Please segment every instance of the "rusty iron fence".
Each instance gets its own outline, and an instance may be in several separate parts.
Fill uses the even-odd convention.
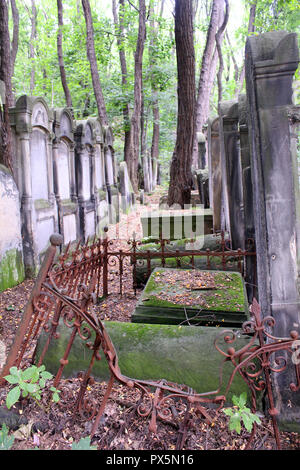
[[[231,330],[223,330],[221,335],[216,333],[215,346],[220,354],[220,368],[219,385],[216,390],[198,394],[187,385],[181,385],[163,380],[142,380],[125,376],[120,369],[115,347],[108,334],[104,324],[95,312],[94,307],[101,292],[108,293],[109,277],[109,256],[117,256],[120,273],[126,259],[130,261],[130,266],[134,268],[136,261],[140,255],[137,250],[137,242],[133,239],[129,252],[119,250],[117,254],[108,248],[112,246],[108,239],[99,239],[81,246],[77,245],[73,251],[68,248],[56,258],[57,247],[62,243],[61,235],[53,235],[50,239],[51,243],[45,257],[5,364],[1,372],[0,381],[1,386],[7,385],[4,378],[12,366],[23,367],[32,361],[36,343],[42,331],[46,332],[47,338],[38,359],[38,365],[42,364],[51,341],[58,340],[58,326],[62,321],[70,330],[68,343],[58,364],[53,386],[59,386],[76,337],[80,337],[90,351],[89,365],[83,375],[80,388],[73,402],[74,413],[93,421],[91,437],[96,435],[101,418],[115,382],[135,390],[140,393],[137,405],[138,415],[150,418],[150,431],[156,432],[158,418],[168,421],[180,420],[177,446],[180,450],[184,445],[188,427],[192,418],[191,407],[208,422],[213,421],[206,405],[214,404],[218,411],[223,408],[234,378],[239,374],[248,386],[251,399],[251,408],[254,413],[257,409],[257,392],[264,390],[268,399],[268,412],[271,417],[277,448],[281,447],[279,431],[270,376],[274,371],[274,354],[282,351],[291,356],[300,353],[298,332],[292,330],[288,338],[275,338],[269,331],[275,325],[272,317],[262,318],[259,305],[254,298],[251,308],[252,318],[243,325],[243,332],[249,336],[249,343],[238,351],[234,347],[236,333]],[[101,351],[107,360],[110,376],[101,404],[93,396],[93,387],[92,372],[95,361],[99,360]],[[297,392],[300,388],[300,361],[287,361],[277,372],[283,372],[288,364],[292,364],[295,380],[289,385],[292,391]],[[223,383],[223,368],[227,361],[234,366],[227,384]],[[174,400],[182,405],[182,413],[174,415]],[[249,449],[255,436],[256,426],[255,423],[247,444]],[[93,397],[88,399],[86,395],[89,388],[89,395]],[[225,393],[219,392],[225,385]],[[122,293],[122,283],[118,286]]]
[[[138,281],[138,272],[139,268],[143,268],[143,280],[142,285],[146,282],[152,271],[152,261],[158,260],[163,268],[168,266],[168,260],[174,260],[173,266],[176,268],[186,268],[195,269],[197,266],[197,258],[205,259],[205,263],[201,265],[209,270],[213,268],[223,270],[232,269],[241,272],[247,284],[246,271],[246,257],[255,258],[256,256],[254,240],[247,240],[247,249],[240,249],[232,250],[230,246],[231,242],[222,230],[218,243],[219,247],[216,249],[197,249],[196,244],[192,245],[195,240],[190,240],[191,249],[175,249],[170,240],[162,239],[153,240],[150,242],[156,245],[154,249],[145,249],[142,242],[133,238],[129,240],[125,240],[122,246],[127,248],[120,248],[120,240],[110,239],[106,237],[91,244],[91,249],[95,248],[101,260],[102,272],[102,277],[101,286],[98,282],[98,287],[102,292],[102,296],[107,296],[110,292],[110,284],[113,280],[117,280],[118,293],[123,295],[124,277],[130,272],[132,290],[136,295],[137,289],[142,286]],[[254,274],[254,288],[255,286],[256,278]],[[128,271],[128,267],[132,268]]]

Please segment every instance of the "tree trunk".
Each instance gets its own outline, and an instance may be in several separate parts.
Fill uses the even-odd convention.
[[[134,107],[131,122],[131,153],[128,167],[129,173],[134,192],[138,192],[138,170],[139,160],[140,138],[140,123],[142,103],[142,65],[144,46],[146,35],[146,11],[145,0],[139,0],[139,25],[137,42],[135,54],[135,69],[134,92]]]
[[[255,18],[256,14],[257,0],[255,2],[251,4],[250,9],[249,17],[248,30],[248,34],[254,33],[255,29]],[[245,77],[245,61],[240,72],[239,81],[239,86],[236,95],[237,97],[242,90]]]
[[[116,0],[113,0],[112,3],[113,15],[116,33],[117,35],[117,44],[119,52],[119,57],[121,69],[122,81],[122,88],[124,94],[127,89],[127,67],[125,50],[124,39],[124,0],[119,0],[119,18],[117,13]],[[131,142],[130,137],[130,107],[129,102],[126,102],[123,107],[124,133],[124,159],[127,164],[130,159],[131,151],[130,146]]]
[[[61,80],[65,96],[67,107],[72,108],[72,100],[69,88],[67,82],[64,63],[63,54],[62,42],[63,34],[63,6],[61,0],[57,0],[58,20],[57,48],[59,65]]]
[[[185,204],[189,204],[191,199],[191,186],[192,182],[191,167],[195,125],[195,60],[193,36],[193,0],[175,0],[175,37],[177,61],[178,89],[178,106],[177,129],[177,135],[175,147],[171,162],[170,177],[170,181],[168,195],[168,205],[178,204],[183,208]]]
[[[9,108],[13,103],[11,80],[11,70],[10,41],[8,21],[8,10],[6,1],[0,1],[0,162],[10,169],[13,174],[12,147],[12,136],[9,115]]]
[[[31,27],[30,46],[30,50],[31,68],[30,89],[30,93],[32,96],[35,86],[35,52],[34,43],[36,36],[37,16],[37,12],[34,0],[31,0],[31,12],[30,16],[31,20]]]
[[[93,87],[97,105],[99,117],[100,121],[103,126],[108,126],[108,121],[104,99],[98,71],[97,62],[95,51],[94,40],[94,30],[92,20],[91,10],[89,0],[82,0],[82,4],[85,18],[86,26],[86,34],[87,32],[86,42],[87,54],[90,65]]]
[[[158,97],[158,89],[157,84],[155,78],[153,74],[153,69],[155,65],[155,57],[152,52],[156,41],[158,32],[155,26],[154,13],[153,3],[151,3],[150,15],[151,15],[150,25],[151,27],[150,48],[149,52],[150,70],[151,79],[152,97],[153,130],[152,133],[151,158],[151,162],[153,175],[152,180],[152,188],[154,189],[157,182],[157,162],[159,155],[159,144],[160,128],[159,121],[160,117]],[[162,0],[160,16],[162,16],[164,2]]]
[[[16,57],[17,56],[19,37],[19,15],[18,8],[17,8],[15,0],[11,0],[11,5],[13,24],[13,36],[11,44],[11,77],[13,77],[14,73],[14,69]],[[13,96],[13,100],[14,102],[14,98]]]
[[[225,0],[225,8],[226,6],[225,14],[223,22],[221,26],[218,30],[215,37],[216,41],[216,45],[218,53],[219,61],[219,68],[217,76],[218,84],[218,108],[222,99],[223,90],[222,85],[222,76],[224,68],[223,56],[222,54],[221,43],[221,39],[223,35],[227,25],[229,16],[229,5],[228,0]]]
[[[209,98],[211,93],[217,62],[217,57],[214,53],[215,49],[215,36],[220,23],[220,18],[222,15],[223,0],[213,0],[209,26],[207,31],[206,42],[203,54],[199,79],[198,86],[196,108],[196,129],[194,137],[193,154],[193,164],[196,169],[198,166],[198,150],[197,133],[202,132],[202,128],[208,117],[209,103]]]

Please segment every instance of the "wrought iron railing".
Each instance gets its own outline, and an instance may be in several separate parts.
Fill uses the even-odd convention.
[[[248,386],[251,398],[251,406],[254,413],[257,409],[257,392],[264,390],[267,395],[277,448],[280,448],[280,439],[270,375],[274,372],[272,357],[275,352],[282,351],[291,356],[299,358],[299,332],[292,330],[288,338],[275,338],[269,331],[275,325],[272,317],[262,318],[258,303],[254,299],[251,309],[252,318],[243,325],[242,332],[249,336],[249,342],[238,351],[234,347],[237,334],[230,330],[222,330],[221,335],[216,333],[215,346],[221,357],[219,383],[216,390],[198,394],[187,385],[180,385],[164,380],[142,380],[125,376],[120,369],[116,349],[108,334],[104,324],[95,312],[93,306],[97,301],[100,291],[100,284],[105,295],[109,277],[109,256],[116,256],[115,252],[109,250],[110,244],[108,239],[98,240],[77,247],[72,252],[68,246],[63,254],[56,258],[57,247],[62,241],[60,236],[55,235],[50,238],[51,243],[44,260],[7,359],[0,376],[2,386],[6,383],[4,377],[12,366],[22,367],[31,360],[33,349],[42,330],[46,331],[47,337],[37,363],[42,364],[51,341],[58,339],[58,326],[61,321],[70,329],[70,335],[63,355],[58,362],[53,386],[59,386],[76,337],[80,337],[91,351],[89,364],[84,374],[80,389],[74,402],[74,413],[81,413],[88,419],[94,420],[90,436],[95,434],[115,381],[140,393],[137,411],[140,416],[150,417],[150,430],[156,432],[157,417],[168,421],[176,419],[172,412],[172,400],[181,401],[184,417],[178,438],[177,449],[182,448],[186,436],[187,424],[191,417],[190,410],[191,406],[199,412],[206,421],[211,422],[210,414],[205,405],[216,404],[218,412],[223,407],[235,377],[239,375]],[[109,367],[110,377],[101,405],[91,405],[85,397],[88,384],[92,385],[91,376],[94,363],[99,359],[99,354],[102,349]],[[290,386],[291,391],[297,392],[300,388],[300,360],[286,362],[277,372],[282,372],[291,364],[294,371],[294,379]],[[134,267],[139,255],[136,249],[137,243],[134,239],[128,252],[118,251],[119,269],[125,259],[130,259],[130,266]],[[228,361],[233,365],[233,370],[227,383],[223,385],[223,367]],[[249,448],[255,434],[255,424],[247,443]]]

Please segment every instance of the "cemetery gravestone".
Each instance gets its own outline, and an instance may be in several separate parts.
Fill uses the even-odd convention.
[[[27,277],[35,276],[40,265],[41,258],[48,246],[49,234],[58,231],[57,210],[53,182],[52,136],[53,115],[46,103],[42,98],[29,97],[24,95],[17,100],[15,107],[10,109],[11,122],[16,153],[16,178],[21,200],[23,250],[25,270]]]
[[[95,175],[94,179],[95,187],[94,194],[95,192],[96,218],[96,223],[97,225],[96,232],[98,236],[101,233],[103,229],[108,223],[108,214],[109,210],[108,205],[108,196],[105,175],[105,167],[104,144],[104,136],[102,127],[98,118],[90,118],[89,122],[93,130],[93,133],[95,142],[94,167]]]
[[[82,240],[86,241],[88,237],[93,236],[96,232],[96,213],[94,189],[95,173],[94,156],[95,152],[93,131],[89,122],[86,120],[84,121],[78,121],[75,133],[76,146],[75,149],[75,161],[77,188],[79,210],[80,232]]]
[[[231,101],[221,103],[220,107],[221,137],[223,144],[221,147],[222,168],[223,200],[223,209],[228,225],[231,236],[232,246],[233,249],[244,248],[244,239],[245,235],[244,226],[243,191],[242,182],[242,172],[239,142],[238,121],[238,103]]]
[[[19,192],[11,174],[6,167],[0,164],[0,225],[1,229],[0,250],[0,292],[17,284],[23,281],[24,277],[23,252],[21,232],[21,221],[19,203]]]
[[[249,139],[251,151],[251,166],[253,182],[254,213],[256,240],[259,301],[264,315],[272,315],[276,323],[274,332],[276,336],[288,336],[291,329],[300,332],[299,266],[300,243],[299,220],[299,185],[297,171],[297,158],[293,143],[290,113],[295,114],[292,99],[292,80],[298,66],[299,56],[296,34],[282,31],[275,31],[248,38],[246,44],[246,84],[249,112]],[[279,413],[278,417],[281,423],[299,422],[300,394],[290,392],[288,384],[295,381],[293,363],[289,359],[286,372],[279,374],[273,374],[273,381],[276,394],[276,407]]]
[[[53,156],[54,188],[56,197],[58,212],[59,232],[63,235],[64,244],[76,241],[79,237],[79,215],[78,200],[76,192],[75,164],[74,147],[74,136],[75,126],[71,113],[68,109],[54,110],[54,128],[55,138],[53,142]]]
[[[209,197],[210,203],[213,213],[213,230],[216,232],[221,230],[221,212],[222,190],[222,178],[221,163],[220,148],[219,125],[219,119],[217,118],[208,122],[208,160],[209,182]]]

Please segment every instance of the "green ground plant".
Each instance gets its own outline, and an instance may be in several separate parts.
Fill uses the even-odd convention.
[[[0,431],[0,450],[10,450],[14,442],[14,436],[10,436],[8,435],[9,431],[5,423],[2,425],[2,429]]]
[[[250,408],[246,407],[247,401],[247,395],[245,391],[238,397],[235,395],[233,395],[232,400],[234,406],[231,408],[226,408],[222,411],[228,416],[230,416],[229,425],[230,431],[235,431],[239,434],[241,433],[242,423],[248,432],[251,432],[253,427],[254,423],[261,424],[261,421],[257,414],[251,412]]]
[[[10,368],[10,374],[5,377],[6,381],[11,384],[16,385],[8,392],[6,399],[6,405],[9,410],[21,397],[25,398],[29,397],[33,398],[38,404],[40,406],[41,395],[43,390],[46,386],[47,382],[53,378],[53,375],[45,370],[44,364],[39,367],[33,365],[24,370],[21,370],[14,366]],[[59,401],[59,390],[52,386],[49,388],[52,393],[52,399],[55,403]]]

